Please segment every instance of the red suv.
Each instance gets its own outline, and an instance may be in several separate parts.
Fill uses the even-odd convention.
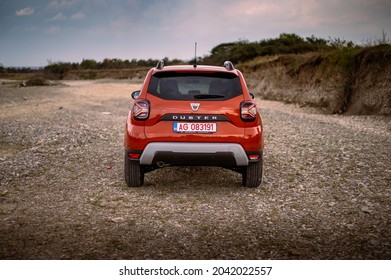
[[[145,173],[166,166],[217,166],[233,170],[242,174],[242,184],[246,187],[258,187],[262,182],[263,159],[263,133],[262,122],[256,104],[253,100],[254,95],[249,92],[242,74],[239,70],[235,69],[232,63],[228,61],[224,63],[224,67],[197,65],[165,66],[161,59],[156,67],[149,70],[140,90],[132,93],[134,101],[130,112],[127,118],[124,140],[125,152],[125,181],[129,187],[138,187],[143,185]]]

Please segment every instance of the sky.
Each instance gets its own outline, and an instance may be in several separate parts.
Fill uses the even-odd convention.
[[[219,44],[241,40],[258,41],[266,39],[276,38],[282,33],[294,33],[304,38],[312,35],[326,39],[342,39],[359,44],[382,37],[384,33],[391,38],[391,0],[216,0],[0,0],[0,62],[4,67],[43,66],[56,62],[80,62],[84,59],[92,59],[102,62],[104,58],[133,59],[157,59],[164,58],[189,60],[194,57],[194,46],[197,41],[197,56],[209,55],[211,50]]]

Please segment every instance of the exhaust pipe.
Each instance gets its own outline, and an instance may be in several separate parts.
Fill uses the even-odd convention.
[[[165,165],[166,164],[162,161],[158,161],[157,164],[157,165],[159,168],[163,168]]]

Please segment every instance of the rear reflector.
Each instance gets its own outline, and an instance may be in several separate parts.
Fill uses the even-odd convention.
[[[255,154],[253,155],[249,155],[249,159],[252,160],[257,160],[261,157],[260,156],[259,154]]]
[[[128,153],[128,156],[132,159],[139,159],[140,155],[141,154],[135,153]]]

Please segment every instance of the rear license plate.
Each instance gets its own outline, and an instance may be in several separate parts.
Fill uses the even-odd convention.
[[[173,128],[174,132],[181,133],[215,133],[217,130],[217,124],[215,123],[198,123],[188,122],[190,123],[184,122],[174,122],[173,124]]]

